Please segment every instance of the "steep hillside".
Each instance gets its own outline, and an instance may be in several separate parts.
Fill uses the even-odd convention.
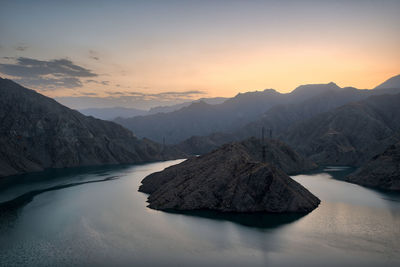
[[[348,177],[348,181],[362,185],[372,187],[389,190],[393,190],[400,191],[400,142],[396,142],[396,143],[390,146],[382,153],[375,156],[369,161],[360,168],[357,172],[353,174]]]
[[[373,96],[363,101],[347,104],[331,111],[319,115],[291,127],[287,134],[283,135],[282,139],[301,153],[317,163],[326,164],[338,164],[359,166],[376,154],[382,152],[393,141],[393,137],[396,131],[400,130],[400,94],[388,95]]]
[[[195,102],[188,106],[176,111],[168,113],[142,116],[126,119],[117,119],[116,122],[130,129],[139,136],[146,137],[161,142],[165,139],[167,143],[175,144],[183,141],[192,136],[202,136],[218,132],[232,132],[259,118],[264,113],[274,106],[282,104],[295,103],[324,92],[333,91],[341,91],[340,87],[333,83],[328,84],[304,85],[297,88],[291,93],[282,94],[272,89],[268,89],[263,91],[250,92],[238,95],[233,98],[228,99],[223,103],[215,105],[210,105],[203,102]]]
[[[0,78],[0,176],[12,175],[26,172],[37,171],[47,168],[55,168],[106,164],[135,163],[179,157],[180,153],[148,140],[139,140],[128,130],[117,124],[85,116],[58,103],[51,99],[19,85],[10,80]]]

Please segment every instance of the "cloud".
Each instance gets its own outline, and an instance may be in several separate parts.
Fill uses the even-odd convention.
[[[108,81],[98,81],[91,79],[89,80],[84,81],[87,83],[94,83],[103,85],[107,85],[106,86],[110,84],[110,82]]]
[[[131,91],[126,92],[118,91],[105,91],[109,96],[113,98],[117,97],[122,98],[122,97],[128,100],[154,100],[161,101],[182,100],[186,100],[191,99],[197,96],[207,94],[206,92],[198,90],[190,90],[188,91],[172,91],[157,93],[150,93]]]
[[[0,64],[0,72],[4,74],[12,76],[15,80],[24,84],[24,85],[37,87],[38,89],[45,90],[55,90],[59,88],[71,88],[80,87],[83,85],[79,78],[94,77],[99,76],[90,70],[75,64],[71,60],[65,59],[57,59],[46,61],[23,57],[18,57],[13,64]]]
[[[98,94],[97,93],[89,92],[81,92],[82,95],[87,96],[97,96]]]
[[[100,59],[97,52],[93,50],[89,50],[89,58],[97,61],[100,60]]]
[[[55,90],[59,88],[68,88],[70,89],[83,86],[80,80],[74,77],[70,77],[48,78],[43,78],[37,77],[39,78],[30,77],[32,78],[20,78],[14,79],[14,81],[19,83],[28,85],[34,87],[40,88],[43,91]]]
[[[14,49],[18,51],[24,51],[28,49],[28,46],[24,45],[17,45],[19,46],[15,46]]]

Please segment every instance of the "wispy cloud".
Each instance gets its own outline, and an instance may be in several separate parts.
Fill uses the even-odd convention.
[[[108,81],[99,81],[91,79],[84,81],[87,83],[93,83],[97,84],[106,85],[106,86],[110,84],[110,82]]]
[[[57,59],[46,61],[23,57],[16,58],[14,63],[4,64],[0,64],[0,72],[13,77],[16,81],[28,86],[33,86],[43,90],[54,90],[58,88],[70,88],[81,87],[82,85],[80,78],[97,77],[98,75],[90,70],[75,64],[70,59]]]
[[[177,100],[182,100],[191,99],[197,96],[207,94],[206,92],[198,90],[191,90],[187,91],[172,91],[157,93],[151,93],[132,91],[125,92],[119,91],[106,91],[107,94],[111,97],[122,97],[126,99],[135,100],[158,100],[162,101]]]
[[[98,60],[96,61],[100,60],[100,58],[98,54],[99,53],[93,50],[89,50],[89,58],[94,60]]]
[[[19,46],[15,46],[14,49],[17,51],[21,51],[19,52],[24,51],[28,49],[28,46],[24,45],[17,45]]]

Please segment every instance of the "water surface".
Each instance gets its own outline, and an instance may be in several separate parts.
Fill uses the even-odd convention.
[[[0,221],[0,266],[214,266],[361,266],[400,266],[400,195],[376,191],[341,181],[350,169],[338,167],[329,167],[310,174],[293,176],[295,180],[302,184],[322,200],[321,205],[311,213],[304,215],[229,215],[210,212],[195,212],[177,214],[151,210],[146,207],[147,195],[137,191],[140,181],[147,175],[181,161],[180,160],[135,166],[103,167],[49,171],[0,180]]]

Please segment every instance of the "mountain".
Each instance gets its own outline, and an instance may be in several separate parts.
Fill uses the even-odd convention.
[[[161,142],[165,139],[167,143],[174,144],[179,143],[192,136],[202,136],[217,132],[222,132],[229,133],[234,131],[257,119],[272,107],[276,105],[294,103],[301,99],[325,92],[343,90],[335,84],[331,83],[326,85],[314,85],[302,86],[288,94],[282,94],[272,89],[267,89],[263,91],[250,92],[237,95],[220,104],[210,105],[202,101],[193,103],[188,106],[173,112],[162,114],[157,114],[126,119],[119,118],[114,121],[133,131],[139,136],[149,138],[153,140]]]
[[[382,153],[375,156],[358,170],[357,172],[349,176],[347,180],[350,182],[360,184],[365,186],[383,189],[388,190],[393,190],[400,191],[400,142],[396,142],[390,146]]]
[[[320,164],[347,165],[360,166],[376,154],[381,152],[395,140],[395,134],[400,128],[400,94],[391,95],[387,94],[384,95],[372,96],[364,100],[347,104],[330,111],[318,115],[290,127],[287,133],[280,137],[303,155]]]
[[[201,98],[197,100],[178,104],[169,106],[159,106],[151,108],[150,109],[147,114],[148,115],[160,113],[167,113],[175,111],[188,106],[193,103],[202,101],[208,104],[213,105],[220,104],[224,102],[228,98],[220,97],[217,97],[213,98]],[[126,116],[120,116],[123,117],[128,117]]]
[[[125,117],[125,118],[138,116],[140,115],[144,115],[148,113],[146,110],[137,109],[133,108],[117,107],[114,107],[110,108],[92,108],[82,109],[78,111],[87,116],[91,116],[104,120],[113,120],[118,117]]]
[[[240,138],[232,134],[216,132],[205,136],[193,136],[183,141],[175,146],[181,151],[189,155],[200,155],[205,154],[220,147],[221,145],[235,141],[240,141]]]
[[[167,113],[175,111],[188,106],[192,103],[200,101],[203,101],[209,104],[219,104],[225,101],[228,98],[219,97],[214,98],[202,98],[198,100],[186,102],[168,106],[158,106],[154,107],[149,110],[138,109],[134,108],[120,107],[111,107],[93,108],[89,108],[79,109],[78,111],[85,115],[105,120],[113,120],[117,118],[130,118],[132,117],[148,115],[160,113]]]
[[[295,101],[302,101],[306,99],[322,93],[339,91],[343,88],[341,88],[331,81],[330,83],[326,84],[308,84],[299,86],[290,93],[291,96],[297,100]]]
[[[379,89],[396,88],[400,88],[400,75],[397,75],[387,80],[381,84],[374,88],[375,89]]]
[[[148,176],[142,182],[139,191],[151,194],[148,199],[150,208],[164,210],[199,210],[203,209],[227,212],[309,212],[317,207],[321,201],[306,189],[288,176],[274,164],[282,161],[297,165],[296,161],[302,158],[291,159],[296,153],[282,143],[273,141],[268,143],[268,154],[266,162],[256,161],[260,152],[259,140],[252,139],[239,143],[234,143],[226,145],[205,155],[189,159],[184,162]],[[283,168],[289,166],[282,163]],[[303,165],[307,170],[310,166]]]
[[[142,116],[126,119],[119,118],[114,121],[135,132],[139,136],[149,138],[153,140],[162,142],[164,138],[167,143],[174,144],[178,143],[194,135],[206,135],[215,132],[226,132],[241,126],[257,117],[273,105],[284,100],[281,94],[273,90],[266,90],[262,92],[253,92],[239,95],[220,104],[214,105],[207,104],[203,101],[195,102],[179,110],[169,113],[160,113],[146,116]]]
[[[194,136],[180,143],[178,147],[189,154],[204,154],[214,149],[223,144],[244,139],[253,136],[261,137],[261,129],[264,128],[267,136],[271,134],[273,138],[278,138],[285,135],[289,128],[294,125],[311,118],[317,115],[334,109],[348,103],[362,100],[372,95],[387,94],[395,94],[400,92],[400,89],[363,90],[349,87],[346,88],[321,90],[321,93],[315,95],[302,101],[287,104],[275,105],[257,119],[231,132],[219,133],[214,133],[204,136]]]
[[[181,153],[169,147],[165,147],[146,139],[141,140],[134,136],[132,132],[115,123],[88,117],[32,90],[25,88],[10,80],[0,78],[0,167],[0,176],[5,176],[41,170],[48,168],[56,168],[107,164],[136,163],[181,157]]]

